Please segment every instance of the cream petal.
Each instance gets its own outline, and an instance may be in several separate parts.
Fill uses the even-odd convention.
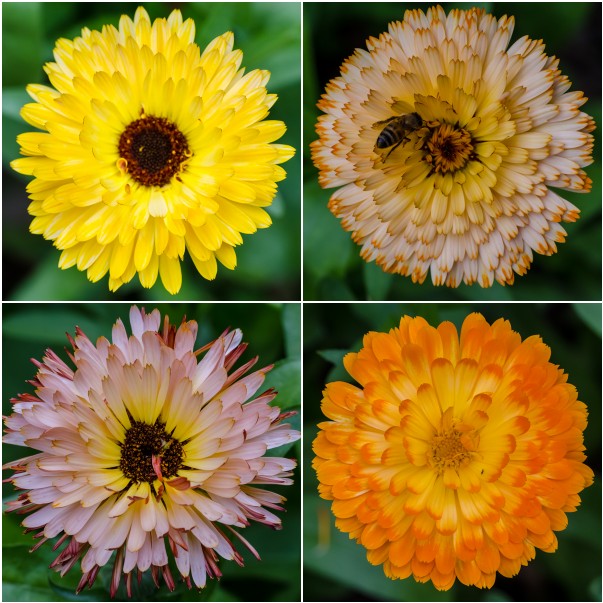
[[[137,513],[131,513],[132,517],[132,520],[127,540],[127,545],[126,549],[133,552],[139,551],[150,537],[142,526],[142,517]]]
[[[205,587],[207,575],[205,557],[203,554],[203,550],[200,543],[191,537],[189,540],[190,545],[189,555],[191,571],[191,575],[195,584],[199,588]]]

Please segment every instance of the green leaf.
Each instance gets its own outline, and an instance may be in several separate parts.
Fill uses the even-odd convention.
[[[312,277],[319,280],[328,275],[343,276],[352,252],[352,244],[349,234],[344,231],[339,222],[328,210],[327,205],[329,193],[322,191],[317,183],[312,180],[304,185],[304,265]]]
[[[3,335],[21,340],[42,342],[46,345],[53,345],[57,344],[64,345],[68,344],[66,333],[74,334],[76,325],[80,327],[92,341],[100,334],[99,324],[95,322],[75,309],[64,310],[54,304],[50,306],[26,306],[22,311],[5,317],[3,324]]]
[[[582,548],[595,550],[601,550],[601,516],[600,512],[601,504],[601,482],[596,479],[592,486],[580,493],[581,503],[577,512],[568,515],[568,527],[558,536],[562,540],[568,540],[577,541]]]
[[[277,192],[271,204],[267,210],[270,215],[272,219],[279,218],[279,219],[284,217],[286,213],[286,206],[282,195]]]
[[[3,88],[2,105],[2,160],[5,167],[13,160],[21,156],[18,144],[16,140],[17,136],[27,130],[32,128],[28,126],[24,122],[20,116],[20,111],[23,105],[32,100],[22,87],[17,88]]]
[[[15,584],[7,581],[3,577],[2,590],[2,599],[5,601],[19,602],[50,601],[64,601],[63,597],[55,593],[49,588],[41,586],[40,587],[28,585],[21,582]]]
[[[503,286],[495,282],[491,287],[483,288],[476,284],[470,286],[462,284],[457,289],[458,297],[463,300],[486,301],[511,301],[514,297],[514,293],[511,287],[507,286]]]
[[[584,304],[576,303],[572,306],[583,322],[588,326],[601,338],[602,333],[602,309],[600,303]]]
[[[68,588],[57,583],[51,578],[49,578],[49,585],[51,590],[59,596],[61,601],[102,601],[105,596],[106,598],[106,592],[99,588],[85,589],[77,595],[74,589]]]
[[[299,358],[301,351],[301,335],[300,304],[284,304],[282,314],[282,321],[285,340],[285,344],[286,354],[288,357]]]
[[[597,577],[590,583],[589,588],[589,592],[592,596],[592,601],[601,601],[603,596],[602,591],[603,590],[602,585],[602,577]]]
[[[18,516],[13,513],[5,514],[2,519],[2,545],[3,549],[17,547],[22,547],[31,548],[37,542],[33,539],[31,534],[24,534],[24,528],[20,524],[23,518],[22,516]]]
[[[218,585],[213,591],[208,601],[213,602],[222,602],[226,603],[239,601],[239,598],[231,593],[220,585]]]
[[[282,530],[272,530],[268,526],[254,522],[240,533],[254,546],[261,557],[261,561],[257,561],[244,547],[238,547],[243,553],[246,564],[243,570],[232,563],[222,563],[221,567],[225,576],[243,575],[266,576],[278,581],[287,581],[287,575],[279,576],[274,570],[275,566],[287,567],[287,573],[292,572],[298,575],[301,552],[300,541],[301,511],[299,501],[299,491],[297,485],[285,488],[281,491],[288,500],[284,505],[286,512],[277,511],[274,513],[282,519]]]
[[[284,512],[278,510],[276,514],[282,519],[282,530],[273,530],[265,525],[253,522],[240,533],[256,548],[262,560],[258,560],[241,546],[236,546],[244,557],[245,567],[241,568],[232,562],[221,562],[220,567],[224,577],[220,580],[220,586],[238,595],[240,601],[301,601],[299,590],[301,582],[300,571],[301,543],[301,511],[299,483],[293,485],[279,489],[279,493],[283,494],[287,499]],[[289,598],[279,598],[278,592],[288,585],[296,586],[296,596]]]
[[[85,299],[95,295],[100,299],[106,297],[106,279],[98,283],[93,284],[88,281],[85,274],[74,268],[66,270],[60,270],[57,265],[59,254],[49,247],[47,257],[42,261],[35,268],[11,295],[11,299],[16,301],[45,300],[62,300]],[[99,295],[101,288],[104,292]]]
[[[328,277],[321,281],[318,298],[319,299],[345,301],[356,301],[357,296],[347,282],[346,282],[339,276]]]
[[[259,36],[255,36],[252,43],[245,52],[245,64],[256,66],[269,71],[271,75],[267,87],[271,92],[280,90],[292,84],[299,85],[301,77],[300,70],[300,47],[299,30],[283,29],[278,31],[270,30]]]
[[[343,359],[346,354],[350,352],[350,350],[333,349],[324,349],[317,352],[319,356],[333,364],[333,368],[329,372],[327,376],[327,382],[340,381],[350,382],[352,378],[347,372],[343,363]]]
[[[316,59],[314,51],[314,46],[312,42],[311,32],[313,25],[312,21],[304,15],[303,40],[303,59],[304,75],[302,83],[303,85],[303,98],[307,100],[303,105],[303,118],[304,138],[308,141],[314,141],[317,137],[315,127],[318,111],[315,105],[320,96],[318,80]]]
[[[30,534],[23,534],[24,529],[20,524],[22,517],[11,514],[9,515],[4,515],[2,519],[2,548],[5,549],[12,548],[18,546],[24,546],[30,548],[35,544],[35,541]]]
[[[258,284],[278,285],[285,287],[287,282],[295,276],[299,283],[299,274],[292,271],[292,267],[299,264],[299,239],[296,243],[296,234],[287,228],[287,220],[281,219],[275,219],[273,224],[270,228],[261,230],[250,236],[244,237],[244,243],[240,250],[237,247],[237,267],[235,271],[221,270],[221,276],[223,280],[229,279],[238,290],[239,295],[244,295],[247,289],[251,294],[251,299],[257,299],[256,288]],[[248,283],[248,287],[241,286]],[[280,298],[274,295],[273,299]]]
[[[198,18],[198,30],[197,41],[203,49],[214,38],[228,31],[233,31],[235,35],[235,47],[243,51],[243,66],[248,72],[255,68],[269,71],[271,75],[267,87],[270,92],[279,91],[292,84],[300,84],[300,11],[298,5],[279,4],[265,3],[210,3],[206,5],[191,3],[184,12],[191,10]]]
[[[594,578],[599,576],[601,571],[600,563],[593,563],[593,559],[600,555],[601,547],[597,549],[584,546],[582,542],[569,540],[564,537],[564,532],[560,532],[558,537],[559,543],[559,551],[552,555],[537,555],[534,565],[534,570],[540,570],[542,580],[549,576],[555,576],[555,580],[564,586],[566,601],[586,601],[588,594],[588,586]],[[573,518],[569,517],[570,525]],[[577,515],[583,510],[579,509]],[[599,526],[599,535],[601,534]]]
[[[3,555],[2,590],[2,600],[7,601],[24,602],[43,601],[62,601],[64,598],[53,592],[49,585],[48,578],[50,572],[47,568],[49,560],[53,558],[52,549],[43,547],[37,551],[30,554],[27,547],[13,547],[8,554]]]
[[[23,106],[28,103],[33,101],[26,91],[24,87],[4,87],[2,93],[2,114],[20,123],[22,131],[27,127],[21,117],[20,112]]]
[[[301,598],[300,586],[301,580],[296,576],[282,585],[284,586],[276,591],[272,598],[273,601],[299,601]]]
[[[2,28],[3,32],[2,47],[3,56],[7,59],[3,64],[3,85],[8,86],[23,85],[39,81],[42,71],[42,8],[39,2],[10,2],[2,4]]]
[[[387,331],[399,325],[401,317],[406,314],[413,315],[417,314],[422,316],[425,308],[430,307],[426,305],[404,304],[385,304],[367,303],[365,304],[356,304],[351,307],[354,315],[362,319],[367,325],[366,332],[370,330],[383,331]],[[423,316],[427,319],[429,317]]]
[[[254,2],[249,4],[249,9],[253,18],[261,23],[265,23],[271,28],[278,29],[284,27],[293,27],[299,32],[298,26],[301,18],[301,8],[299,4],[290,2],[286,3]]]
[[[301,405],[301,370],[299,358],[291,360],[288,359],[277,362],[272,370],[267,375],[264,384],[265,388],[275,388],[278,393],[276,400],[278,405],[282,410]]]
[[[320,350],[317,352],[319,356],[336,366],[340,366],[343,362],[343,358],[350,350],[332,349],[326,349],[324,350]]]
[[[492,590],[484,592],[483,601],[490,602],[502,602],[513,601],[513,599],[509,594],[494,588]]]
[[[47,47],[53,48],[57,37],[68,37],[72,28],[79,25],[78,20],[79,7],[77,3],[69,2],[56,2],[50,3],[40,2],[42,10],[42,15],[41,15]],[[81,26],[74,35],[81,35]],[[86,16],[86,26],[91,27],[88,19]]]
[[[515,30],[514,38],[526,35],[535,40],[541,39],[545,41],[547,54],[552,55],[563,51],[569,42],[576,34],[580,27],[588,17],[591,7],[589,2],[554,2],[547,6],[546,16],[543,20],[543,14],[532,5],[514,4]],[[503,13],[507,12],[504,8],[504,3],[498,3],[499,9]]]
[[[396,278],[392,275],[385,272],[377,265],[373,262],[369,263],[364,263],[363,268],[363,275],[366,292],[366,300],[380,300],[387,299],[387,296],[392,284],[392,278]]]

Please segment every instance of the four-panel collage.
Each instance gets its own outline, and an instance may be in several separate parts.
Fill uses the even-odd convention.
[[[211,602],[602,601],[602,342],[601,3],[279,2],[2,2],[2,415],[2,601],[206,601]]]

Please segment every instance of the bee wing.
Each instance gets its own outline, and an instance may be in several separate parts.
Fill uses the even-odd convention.
[[[393,120],[398,118],[400,116],[395,115],[388,118],[384,120],[376,122],[372,125],[372,128],[377,128],[385,125],[389,123]]]

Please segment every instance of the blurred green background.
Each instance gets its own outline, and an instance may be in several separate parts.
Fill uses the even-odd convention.
[[[295,3],[236,2],[232,3],[141,3],[153,19],[168,16],[174,8],[180,8],[184,19],[191,18],[196,22],[196,41],[202,49],[214,38],[229,30],[235,33],[235,47],[243,51],[243,66],[247,72],[255,68],[268,69],[272,75],[267,87],[269,92],[278,94],[278,100],[271,110],[269,118],[285,121],[289,131],[277,142],[291,145],[297,149],[296,156],[283,165],[287,173],[287,179],[279,183],[277,196],[268,211],[273,219],[273,226],[244,237],[244,244],[237,248],[238,266],[233,272],[219,265],[217,278],[212,282],[202,279],[187,255],[183,265],[183,284],[180,293],[171,297],[159,282],[150,290],[141,288],[137,277],[114,293],[108,291],[107,277],[94,284],[87,280],[86,274],[74,268],[64,271],[57,267],[60,252],[41,236],[29,234],[28,199],[24,187],[31,178],[18,175],[9,168],[9,162],[20,156],[16,135],[33,129],[20,118],[19,110],[30,98],[24,90],[28,83],[49,83],[42,68],[45,62],[53,60],[52,50],[58,37],[72,39],[80,35],[82,27],[98,29],[107,24],[118,25],[120,14],[127,13],[132,19],[138,3],[79,3],[9,2],[2,4],[3,30],[2,48],[3,52],[2,154],[3,176],[3,299],[18,300],[155,300],[159,299],[246,300],[255,299],[300,300],[301,195],[300,190],[300,34],[301,4]]]
[[[203,591],[187,590],[178,578],[179,574],[173,569],[177,590],[171,594],[164,585],[157,591],[147,575],[132,600],[185,601],[300,601],[301,529],[300,468],[295,471],[293,486],[268,487],[287,497],[286,512],[276,513],[282,518],[283,528],[280,532],[255,523],[240,532],[258,551],[262,560],[258,561],[239,546],[245,560],[245,567],[241,568],[233,562],[222,560],[219,565],[223,575],[221,581],[211,580]],[[172,324],[179,324],[184,316],[199,322],[198,348],[215,339],[228,327],[243,329],[243,341],[250,345],[235,367],[259,355],[257,368],[276,363],[258,393],[274,386],[279,393],[274,402],[280,409],[299,411],[288,422],[299,430],[301,405],[300,360],[300,304],[240,304],[162,304],[145,307],[150,312],[155,306],[170,317]],[[11,413],[10,399],[21,393],[32,393],[34,389],[26,380],[32,379],[37,371],[29,358],[41,359],[46,348],[50,347],[69,363],[64,350],[68,344],[65,333],[73,334],[78,324],[93,342],[102,334],[110,339],[112,325],[120,316],[129,332],[129,304],[3,304],[3,363],[2,368],[3,416]],[[31,534],[25,535],[19,524],[23,517],[3,513],[2,532],[3,554],[3,601],[109,601],[110,566],[104,566],[92,590],[85,590],[78,597],[73,593],[81,575],[79,563],[63,578],[47,567],[58,553],[52,551],[51,541],[33,553],[28,552],[34,542]],[[28,449],[12,445],[3,445],[3,463],[32,454]],[[268,452],[272,455],[301,459],[300,441]],[[3,486],[3,500],[17,496],[14,487],[6,482]],[[123,583],[116,600],[126,600]],[[7,478],[14,472],[5,470],[3,477]]]
[[[303,326],[304,330],[304,537],[304,601],[601,601],[601,304],[378,304],[304,304]],[[582,503],[577,512],[568,514],[568,529],[557,533],[559,544],[557,552],[549,554],[538,551],[535,558],[512,579],[497,576],[494,588],[489,591],[465,587],[457,582],[450,591],[439,592],[430,584],[419,584],[412,578],[394,581],[386,578],[381,567],[369,565],[363,547],[335,528],[329,502],[318,498],[316,475],[311,467],[312,454],[311,445],[317,433],[316,424],[326,419],[320,412],[321,392],[327,382],[352,380],[341,365],[344,353],[361,349],[363,335],[371,330],[386,331],[398,325],[402,315],[423,316],[432,326],[449,319],[460,329],[465,316],[474,311],[480,311],[490,323],[501,317],[507,319],[523,339],[537,333],[552,350],[551,362],[563,368],[589,410],[589,423],[585,433],[587,462],[595,472],[595,483],[581,493]]]
[[[557,192],[582,210],[579,222],[565,225],[568,235],[566,242],[558,246],[558,253],[550,258],[536,254],[529,272],[523,277],[517,276],[513,286],[502,286],[497,283],[489,289],[464,284],[456,289],[432,286],[429,274],[423,285],[413,284],[410,278],[385,273],[374,263],[367,264],[359,256],[360,249],[327,208],[328,200],[335,189],[321,189],[317,182],[317,171],[310,160],[309,143],[316,139],[315,125],[319,112],[316,105],[328,81],[340,75],[340,65],[358,48],[366,49],[366,38],[386,32],[388,23],[403,19],[405,10],[413,8],[427,9],[430,5],[425,3],[321,3],[304,4],[304,129],[304,299],[373,300],[600,300],[601,296],[601,157],[600,142],[601,102],[601,3],[573,2],[543,4],[502,2],[442,3],[443,9],[481,7],[496,16],[514,15],[516,24],[512,42],[525,35],[545,41],[547,54],[559,57],[561,71],[571,79],[573,90],[582,90],[590,100],[581,108],[596,120],[594,164],[585,169],[593,181],[593,191],[589,194]]]

